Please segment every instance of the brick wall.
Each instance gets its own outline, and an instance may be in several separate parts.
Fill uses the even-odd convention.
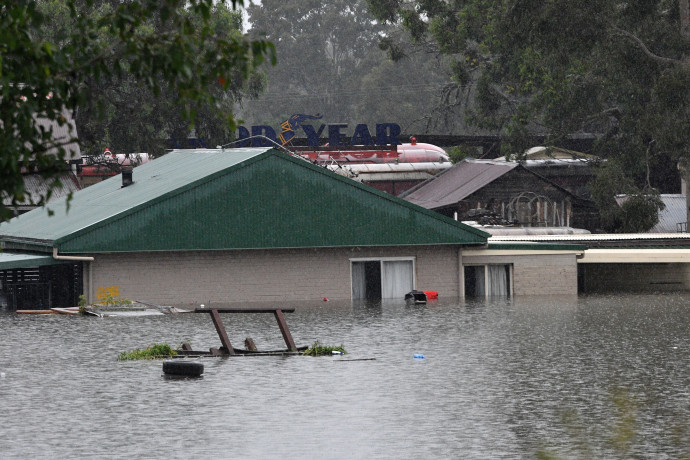
[[[239,302],[270,302],[330,299],[334,300],[351,299],[350,259],[412,257],[415,261],[416,289],[438,291],[441,299],[457,299],[461,292],[458,268],[458,248],[450,246],[417,246],[384,248],[341,248],[274,250],[165,252],[106,254],[96,255],[90,272],[93,276],[90,298],[94,301],[99,293],[115,292],[122,297],[165,305],[178,305]],[[513,264],[513,295],[577,295],[577,266],[574,254],[545,254],[498,256],[480,256],[475,250],[473,256],[462,256],[462,264]]]
[[[472,256],[465,255],[462,263],[466,265],[479,264],[513,264],[513,294],[517,296],[524,295],[577,295],[577,264],[575,254],[556,254],[550,253],[522,255],[508,255],[486,256],[479,255],[475,252]]]
[[[421,247],[298,249],[292,250],[206,251],[103,254],[96,255],[91,270],[92,276],[91,298],[94,302],[98,294],[114,289],[122,297],[165,305],[178,305],[236,302],[263,302],[329,299],[351,299],[350,258],[415,257],[415,276],[417,289],[436,290],[443,298],[458,298],[458,248],[449,246]]]

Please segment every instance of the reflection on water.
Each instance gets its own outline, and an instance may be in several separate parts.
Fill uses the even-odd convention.
[[[0,450],[3,458],[59,457],[167,458],[535,458],[539,454],[556,458],[679,458],[690,455],[690,427],[688,296],[670,294],[661,296],[602,296],[558,298],[525,298],[406,306],[403,301],[378,304],[324,303],[304,304],[286,318],[297,344],[344,345],[350,354],[340,357],[264,357],[206,358],[204,378],[192,380],[164,380],[161,361],[117,362],[118,353],[161,341],[175,346],[186,340],[199,350],[220,344],[207,314],[128,318],[93,318],[21,315],[0,310],[0,415]],[[223,316],[234,345],[251,336],[262,350],[285,346],[271,315]]]

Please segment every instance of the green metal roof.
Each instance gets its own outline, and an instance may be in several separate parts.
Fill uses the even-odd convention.
[[[587,249],[586,245],[567,243],[562,243],[554,242],[550,243],[530,242],[489,242],[486,249],[493,250],[527,250],[572,251],[583,251]]]
[[[0,224],[0,239],[5,247],[30,249],[58,247],[61,253],[123,252],[134,251],[228,249],[455,244],[485,244],[488,234],[369,187],[274,149],[246,148],[229,150],[215,149],[177,150],[134,169],[132,185],[123,188],[119,175],[75,193],[68,207],[64,199]]]
[[[29,254],[23,254],[0,252],[0,270],[4,270],[20,268],[38,267],[39,266],[60,264],[65,262],[56,260],[52,256],[48,256]]]

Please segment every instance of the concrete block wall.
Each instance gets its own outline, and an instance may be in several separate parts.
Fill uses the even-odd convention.
[[[147,301],[163,305],[185,306],[211,303],[218,304],[233,302],[271,302],[328,299],[351,299],[350,259],[358,258],[415,257],[416,282],[419,289],[437,290],[442,297],[458,297],[458,247],[434,247],[350,248],[324,248],[284,250],[206,251],[97,254],[91,268],[91,301],[97,301],[98,296],[110,292],[129,299]]]
[[[577,263],[575,254],[567,255],[535,255],[516,257],[514,263],[514,285],[515,295],[577,295],[578,291],[577,280]]]
[[[349,251],[349,258],[408,257],[415,257],[415,288],[419,290],[429,290],[438,292],[440,298],[448,298],[457,299],[460,294],[459,286],[458,261],[458,247],[450,246],[413,246],[411,247],[377,248],[355,248]],[[385,256],[381,254],[382,249],[386,249]]]
[[[476,255],[463,257],[463,265],[486,264],[510,264],[514,267],[512,271],[513,281],[513,295],[517,296],[526,295],[577,295],[578,290],[577,281],[577,264],[575,254],[534,253],[526,255],[506,255],[486,256]]]

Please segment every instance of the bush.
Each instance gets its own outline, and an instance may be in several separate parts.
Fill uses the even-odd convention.
[[[144,349],[136,349],[129,352],[123,352],[119,355],[118,360],[133,360],[156,359],[168,358],[177,354],[178,353],[167,344],[154,344]]]

